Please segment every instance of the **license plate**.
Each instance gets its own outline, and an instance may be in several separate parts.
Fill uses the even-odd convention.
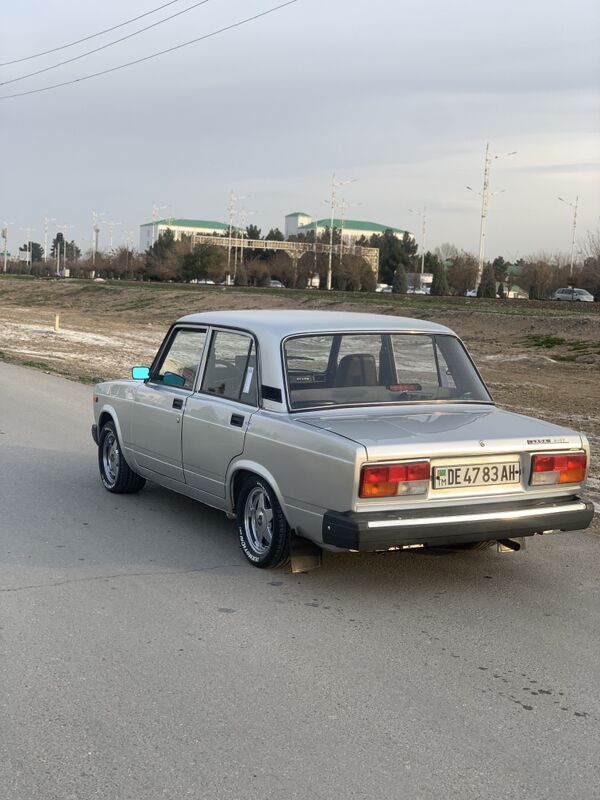
[[[443,489],[463,487],[476,487],[492,485],[516,484],[520,482],[521,476],[520,460],[516,460],[508,462],[471,464],[458,464],[450,466],[438,467],[433,468],[433,489]]]

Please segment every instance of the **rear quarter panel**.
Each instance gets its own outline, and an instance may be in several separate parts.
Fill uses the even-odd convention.
[[[253,416],[247,432],[244,453],[234,464],[230,476],[240,469],[247,469],[263,476],[273,487],[290,525],[299,534],[318,542],[322,542],[322,519],[326,510],[346,511],[352,507],[356,486],[358,461],[364,461],[366,454],[364,447],[337,434],[308,427],[281,413],[261,411]]]

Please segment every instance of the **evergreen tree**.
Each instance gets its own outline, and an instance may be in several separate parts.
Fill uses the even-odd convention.
[[[496,298],[496,279],[493,266],[489,265],[489,264],[484,267],[480,284],[478,289],[477,296],[479,297]]]
[[[396,269],[393,277],[392,286],[392,292],[397,293],[406,294],[407,290],[407,278],[405,270],[403,266],[399,265]]]
[[[433,276],[431,287],[431,295],[440,296],[444,296],[449,294],[449,290],[445,267],[436,257],[436,263],[434,263],[429,271],[431,271]]]
[[[252,224],[247,227],[246,231],[246,235],[248,239],[259,240],[261,239],[261,229]]]
[[[223,275],[225,263],[225,254],[223,249],[214,245],[206,244],[197,244],[192,253],[186,254],[183,259],[183,277],[188,281],[192,280],[205,279],[219,280]]]
[[[282,232],[276,227],[269,230],[268,234],[265,237],[266,240],[275,241],[284,241],[285,238]]]

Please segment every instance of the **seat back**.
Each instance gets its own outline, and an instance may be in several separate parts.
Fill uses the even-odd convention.
[[[373,355],[368,353],[360,353],[343,356],[338,365],[335,377],[335,387],[363,386],[375,386],[378,384],[376,363]]]

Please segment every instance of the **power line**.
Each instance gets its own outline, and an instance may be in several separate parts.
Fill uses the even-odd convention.
[[[146,17],[180,1],[181,0],[172,0],[160,6],[121,23],[79,39],[70,43],[37,53],[24,57],[5,62],[0,63],[0,67],[6,66],[40,57],[64,49],[68,48],[110,32]]]
[[[194,39],[124,64],[71,80],[48,86],[8,95],[0,96],[0,100],[4,100],[39,93],[74,84],[117,71],[147,61],[190,45],[213,37],[268,15],[295,3],[299,0],[287,0],[287,1],[264,11]]]
[[[158,26],[195,8],[209,2],[209,0],[198,0],[200,1],[167,17],[138,30],[91,50],[52,65],[24,75],[4,81],[0,81],[0,86],[5,86],[52,70],[108,48],[114,45],[134,37],[146,31]]]

